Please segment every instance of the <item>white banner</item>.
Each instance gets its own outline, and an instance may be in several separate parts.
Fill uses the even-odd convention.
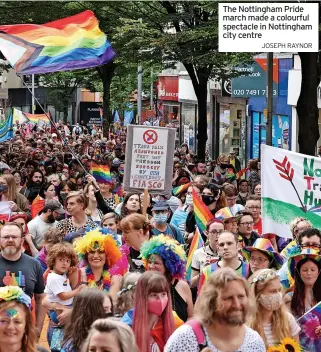
[[[306,155],[264,145],[261,146],[262,196],[262,205],[263,233],[274,233],[282,237],[292,237],[289,224],[295,217],[303,217],[311,221],[314,227],[321,229],[321,158]]]

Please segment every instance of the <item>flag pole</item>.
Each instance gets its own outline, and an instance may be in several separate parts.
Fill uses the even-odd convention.
[[[41,109],[48,119],[56,131],[58,136],[60,137],[63,142],[63,143],[68,149],[74,158],[79,164],[85,173],[85,174],[89,174],[88,173],[81,162],[75,154],[73,150],[69,147],[67,140],[61,135],[59,130],[56,126],[55,123],[52,118],[50,113],[48,114],[37,98],[30,89],[25,82],[22,77],[23,76],[17,75],[21,80],[23,84],[28,90]]]

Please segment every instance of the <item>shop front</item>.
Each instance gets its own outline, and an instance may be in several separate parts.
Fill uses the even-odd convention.
[[[246,144],[247,146],[246,151],[247,159],[260,158],[260,144],[266,144],[266,128],[267,116],[266,93],[267,71],[267,61],[266,57],[257,57],[252,65],[241,68],[243,72],[247,74],[232,79],[232,97],[241,97],[247,99],[246,120],[247,129]],[[280,56],[273,59],[273,99],[272,122],[272,146],[291,150],[292,118],[292,107],[287,103],[288,89],[288,75],[293,66],[293,61],[292,56]]]

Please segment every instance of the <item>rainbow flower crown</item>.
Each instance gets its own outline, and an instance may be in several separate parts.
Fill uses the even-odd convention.
[[[9,301],[16,301],[20,303],[25,304],[30,310],[31,306],[31,298],[26,294],[23,291],[20,287],[16,286],[6,286],[0,288],[0,303],[4,301],[8,302]]]

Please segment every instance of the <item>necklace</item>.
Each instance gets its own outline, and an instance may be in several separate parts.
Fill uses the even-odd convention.
[[[94,288],[102,288],[104,292],[109,292],[111,284],[111,278],[106,266],[105,264],[104,266],[102,276],[102,282],[100,285],[101,279],[98,282],[98,286],[94,276],[94,275],[90,266],[88,264],[85,269],[86,276],[87,282],[89,287]]]

